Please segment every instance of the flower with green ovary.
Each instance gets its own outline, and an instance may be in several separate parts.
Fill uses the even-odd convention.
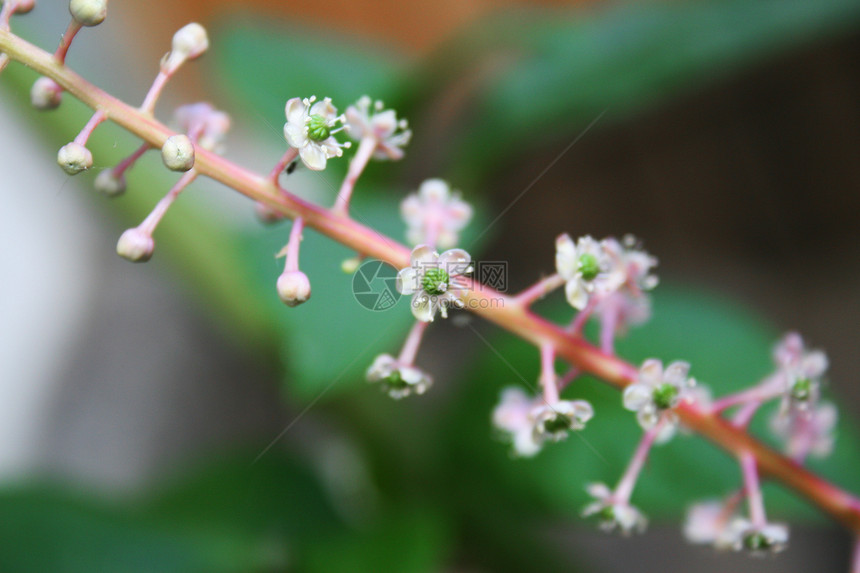
[[[838,418],[838,411],[834,404],[827,402],[822,402],[811,408],[800,410],[776,411],[770,422],[770,428],[773,434],[784,441],[786,453],[794,459],[799,461],[811,456],[818,458],[826,457],[832,452],[835,440],[834,431]]]
[[[677,423],[677,416],[671,411],[682,399],[691,401],[695,400],[694,388],[695,380],[688,377],[689,363],[678,361],[669,364],[664,371],[661,360],[651,359],[645,361],[639,371],[637,382],[626,387],[623,394],[623,404],[626,409],[636,412],[638,422],[643,429],[651,429],[664,418],[668,419],[658,441],[667,440]]]
[[[793,398],[799,401],[804,401],[809,399],[811,395],[812,381],[807,378],[801,378],[794,383],[791,392]]]
[[[438,310],[445,319],[449,307],[462,308],[468,289],[462,276],[471,272],[471,256],[463,249],[452,249],[439,254],[429,245],[420,245],[413,249],[410,259],[410,266],[400,270],[397,277],[396,288],[402,294],[413,295],[410,306],[415,318],[424,322],[432,321]]]
[[[586,423],[595,415],[592,405],[584,400],[569,401],[561,400],[550,404],[544,402],[532,409],[530,416],[533,421],[536,438],[541,441],[558,441],[566,439],[570,430],[584,430]]]
[[[599,526],[601,530],[608,532],[618,529],[622,534],[627,535],[634,532],[643,533],[647,526],[647,518],[636,508],[626,501],[616,500],[613,492],[604,483],[591,483],[585,489],[596,500],[584,508],[580,514],[584,517],[596,516],[599,521]]]
[[[381,384],[381,388],[392,398],[399,399],[413,394],[422,395],[432,384],[432,376],[413,366],[399,363],[395,358],[388,354],[383,354],[378,356],[367,371],[366,376],[368,382]]]
[[[344,117],[338,115],[329,97],[317,102],[315,97],[302,99],[294,97],[288,101],[285,108],[287,121],[284,127],[284,135],[289,145],[297,149],[300,157],[305,165],[312,170],[322,170],[326,168],[327,159],[342,156],[342,147],[349,147],[350,143],[340,144],[334,136],[342,128],[334,128],[338,123],[342,123]]]
[[[737,517],[725,529],[720,537],[716,540],[715,546],[720,549],[727,549],[737,551],[746,550],[756,554],[776,553],[786,548],[789,537],[789,530],[784,524],[768,523],[760,527],[756,527],[748,519]]]
[[[777,374],[782,380],[782,400],[781,411],[786,412],[797,410],[805,411],[814,408],[819,396],[821,380],[828,367],[828,359],[823,352],[816,350],[808,350],[799,334],[789,332],[775,348],[773,357],[777,367]]]
[[[568,302],[576,309],[583,310],[593,296],[608,294],[621,286],[621,276],[616,273],[609,273],[612,267],[604,241],[598,242],[588,236],[581,237],[575,243],[566,233],[556,239],[556,270],[565,281],[565,291]]]
[[[345,126],[347,134],[352,138],[359,141],[368,138],[373,138],[376,142],[372,157],[378,160],[400,160],[404,154],[402,148],[409,143],[412,133],[407,127],[407,122],[403,119],[398,120],[394,110],[385,110],[382,101],[373,102],[369,96],[363,96],[353,105],[348,107],[345,113]]]

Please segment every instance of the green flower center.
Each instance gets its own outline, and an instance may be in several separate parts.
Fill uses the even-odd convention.
[[[430,268],[425,273],[422,281],[422,285],[425,292],[430,295],[441,295],[447,291],[449,283],[449,274],[444,270],[440,268]]]
[[[598,517],[601,521],[608,522],[615,522],[615,511],[613,506],[607,505],[598,512]]]
[[[664,410],[674,407],[675,400],[678,394],[678,390],[675,386],[665,383],[655,389],[653,393],[653,400],[657,408]]]
[[[386,385],[391,389],[402,389],[407,388],[408,384],[402,377],[399,370],[393,372],[389,377],[385,379]]]
[[[552,434],[560,432],[565,432],[571,428],[571,420],[569,417],[559,414],[553,418],[545,421],[543,425],[546,432]]]
[[[308,127],[308,138],[314,141],[322,141],[328,138],[331,134],[331,130],[326,119],[322,115],[314,114],[309,116],[307,125]]]
[[[743,544],[746,549],[756,551],[770,549],[772,545],[771,540],[760,532],[753,532],[744,536],[743,540]]]
[[[581,255],[578,260],[579,265],[579,269],[583,279],[589,281],[594,279],[599,273],[600,269],[597,257],[592,254],[586,253]]]
[[[805,378],[803,378],[796,381],[793,386],[791,392],[793,398],[800,401],[804,401],[809,399],[811,394],[812,380]]]

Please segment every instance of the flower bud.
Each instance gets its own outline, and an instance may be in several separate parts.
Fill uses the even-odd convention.
[[[72,16],[77,22],[84,26],[90,27],[95,26],[103,22],[106,16],[107,6],[107,0],[70,0],[69,10]]]
[[[33,10],[35,4],[35,0],[17,0],[14,12],[18,14],[25,14]],[[16,0],[9,0],[14,2]]]
[[[57,162],[66,173],[70,175],[75,175],[83,171],[88,169],[92,166],[93,160],[91,152],[85,146],[72,142],[60,148],[57,158]]]
[[[130,228],[123,233],[118,241],[116,250],[119,255],[132,262],[146,262],[151,258],[154,250],[154,241],[152,237],[138,228]]]
[[[193,59],[199,56],[208,49],[208,37],[205,29],[199,23],[190,23],[179,30],[174,34],[172,42],[172,53],[185,59]]]
[[[286,271],[278,278],[277,285],[277,291],[282,301],[288,306],[293,307],[298,305],[308,300],[311,294],[311,286],[308,278],[302,271]]]
[[[111,197],[120,195],[124,193],[126,189],[126,180],[124,175],[115,176],[113,169],[106,169],[99,174],[95,179],[94,186],[97,191]]]
[[[348,258],[343,260],[341,264],[341,270],[346,274],[351,274],[355,273],[358,269],[360,265],[362,260],[359,256]]]
[[[55,109],[60,105],[63,89],[52,79],[44,76],[37,79],[34,83],[31,89],[31,103],[33,107],[39,110],[48,110]]]
[[[194,147],[189,137],[183,134],[168,137],[162,148],[162,158],[165,165],[169,169],[175,171],[188,171],[193,167],[195,158]]]

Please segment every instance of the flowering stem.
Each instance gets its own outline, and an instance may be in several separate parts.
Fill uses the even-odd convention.
[[[286,169],[288,165],[294,161],[298,154],[298,150],[292,147],[288,147],[285,153],[271,171],[268,177],[268,179],[277,187],[280,175]]]
[[[302,233],[304,226],[304,221],[302,217],[296,217],[293,222],[286,250],[285,272],[299,271],[299,259],[300,245],[302,238]]]
[[[624,504],[628,504],[636,482],[644,464],[660,430],[665,422],[665,419],[661,419],[658,424],[646,431],[645,431],[635,452],[622,477],[619,481],[613,494],[613,500],[617,503]]]
[[[144,143],[134,152],[115,166],[112,170],[112,175],[116,178],[121,177],[128,169],[132,167],[137,160],[147,151],[152,148],[148,143]]]
[[[72,42],[79,31],[81,30],[82,26],[78,21],[73,18],[70,23],[66,31],[63,35],[54,56],[60,64],[64,64],[67,54]]]
[[[416,320],[405,342],[397,361],[401,366],[413,366],[415,358],[426,328],[429,323]]]
[[[153,210],[138,227],[144,233],[151,236],[160,221],[184,188],[188,186],[199,174],[193,169],[185,173],[169,192],[160,200]]]
[[[357,151],[350,162],[347,174],[341,186],[332,210],[336,213],[346,215],[348,211],[350,199],[357,181],[364,170],[378,144],[378,140],[372,136],[368,136],[361,139]]]
[[[545,344],[540,346],[541,364],[541,381],[545,402],[550,405],[556,404],[559,400],[559,392],[556,380],[556,375],[554,363],[555,361],[555,350],[552,344]]]
[[[733,420],[734,425],[739,428],[746,428],[751,421],[753,416],[762,405],[761,401],[751,401],[744,404],[744,406],[738,411]]]
[[[516,295],[514,298],[515,303],[527,308],[537,300],[542,298],[549,293],[563,285],[565,280],[557,273],[542,279],[535,284]]]
[[[620,312],[619,303],[616,297],[613,296],[606,300],[600,314],[601,326],[600,339],[602,352],[609,354],[614,354],[614,340]]]
[[[410,249],[347,217],[303,200],[287,191],[280,192],[271,181],[202,148],[196,150],[195,172],[210,177],[285,216],[293,218],[301,216],[307,225],[351,249],[401,268],[409,266]],[[722,418],[683,401],[675,410],[682,423],[732,454],[748,452],[755,457],[760,471],[776,478],[853,530],[860,530],[860,499],[820,478],[790,459],[762,443]],[[471,290],[466,296],[466,307],[487,320],[536,345],[552,345],[556,353],[570,363],[618,388],[623,388],[636,381],[638,368],[617,357],[607,355],[576,334],[568,331],[516,304],[513,299],[486,286]],[[109,95],[59,63],[51,54],[4,30],[0,30],[0,51],[54,80],[67,91],[93,109],[103,109],[115,123],[158,149],[173,132],[149,115]]]
[[[733,394],[723,397],[714,401],[711,406],[711,412],[716,414],[737,405],[752,401],[759,402],[764,402],[779,395],[781,391],[778,386],[778,380],[773,377],[752,388]]]
[[[742,452],[739,457],[751,521],[754,527],[759,528],[764,527],[767,523],[762,493],[760,487],[755,457],[749,452]]]
[[[74,143],[84,146],[86,146],[88,140],[92,133],[98,125],[105,121],[107,118],[106,114],[101,110],[97,110],[92,116],[88,122],[74,140]]]

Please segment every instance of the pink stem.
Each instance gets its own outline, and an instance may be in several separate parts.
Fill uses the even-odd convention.
[[[567,373],[560,379],[558,385],[560,391],[567,387],[573,380],[581,374],[580,368],[575,367],[571,367]]]
[[[624,474],[617,485],[613,495],[613,500],[617,503],[624,504],[628,504],[636,482],[657,436],[665,423],[665,418],[661,418],[661,420],[653,427],[644,433]]]
[[[559,390],[557,384],[555,366],[555,350],[552,344],[545,344],[540,346],[541,366],[541,381],[545,402],[550,405],[556,404],[559,400]]]
[[[211,178],[288,217],[303,217],[308,225],[346,247],[401,268],[409,266],[410,249],[354,220],[303,200],[287,191],[281,192],[267,179],[207,150],[199,149],[196,154],[194,171]],[[849,492],[828,482],[721,418],[683,401],[676,409],[681,422],[692,431],[699,433],[720,447],[736,455],[743,451],[753,452],[761,471],[776,478],[853,530],[860,530],[860,500]],[[578,336],[513,303],[512,299],[487,286],[480,286],[467,293],[467,309],[535,345],[552,344],[558,355],[585,372],[595,375],[616,388],[622,389],[636,380],[637,367],[615,356],[608,356]],[[51,54],[8,32],[0,30],[0,51],[52,79],[74,96],[93,109],[104,109],[114,123],[159,149],[173,132],[150,116],[99,89],[56,61]]]
[[[761,528],[767,524],[762,493],[760,487],[755,457],[749,452],[743,452],[740,456],[740,462],[751,521],[754,527]]]
[[[851,573],[860,573],[860,532],[855,535],[855,540],[853,550],[853,555],[851,567]]]
[[[161,94],[167,82],[170,78],[171,74],[162,70],[160,70],[144,99],[144,100],[139,109],[143,112],[148,114],[152,114],[157,101]]]
[[[736,414],[732,422],[737,428],[746,428],[749,424],[757,410],[761,407],[762,403],[757,401],[752,401],[744,404],[744,405]]]
[[[7,66],[10,61],[9,57],[4,53],[0,53],[0,72],[2,72]]]
[[[372,136],[367,136],[361,140],[355,155],[350,162],[347,174],[341,186],[332,210],[337,213],[344,214],[348,213],[349,203],[356,183],[366,167],[370,159],[378,144],[378,140]]]
[[[602,307],[600,316],[601,322],[601,333],[600,337],[601,345],[601,350],[605,353],[610,355],[614,354],[614,341],[620,313],[619,303],[616,297],[612,296],[604,302],[604,307]]]
[[[302,234],[304,226],[304,221],[302,217],[298,217],[294,219],[289,238],[286,253],[285,272],[293,272],[299,270],[299,260],[300,244],[302,240]]]
[[[150,236],[153,234],[158,224],[164,215],[185,187],[186,187],[197,177],[198,173],[193,169],[184,174],[174,186],[159,202],[152,211],[138,227],[143,232]]]
[[[540,280],[520,293],[514,296],[515,303],[525,307],[529,306],[537,300],[542,298],[565,283],[564,279],[558,274],[554,274]]]
[[[733,394],[723,397],[714,401],[711,407],[711,412],[718,413],[731,407],[751,401],[762,402],[769,400],[781,394],[781,390],[778,386],[778,380],[775,378],[769,378],[758,385],[752,388]]]
[[[86,146],[88,140],[92,133],[98,125],[105,121],[107,117],[105,113],[101,110],[97,110],[92,116],[88,122],[74,140],[74,143],[84,146]]]
[[[281,173],[284,172],[288,165],[294,161],[298,154],[298,149],[289,146],[279,161],[278,161],[269,174],[268,179],[278,186],[278,181]]]
[[[405,342],[397,361],[401,366],[412,366],[413,364],[424,333],[429,323],[421,321],[416,321],[411,330]]]
[[[67,54],[72,42],[77,34],[83,26],[73,18],[66,31],[63,35],[54,56],[60,64],[64,64],[66,59]]]
[[[590,299],[585,308],[577,313],[568,329],[569,332],[575,335],[581,336],[584,327],[591,315],[596,304],[594,299]]]
[[[152,148],[148,143],[144,143],[133,153],[115,166],[112,171],[112,175],[116,178],[121,177],[128,169],[132,167],[137,160],[147,151]]]

